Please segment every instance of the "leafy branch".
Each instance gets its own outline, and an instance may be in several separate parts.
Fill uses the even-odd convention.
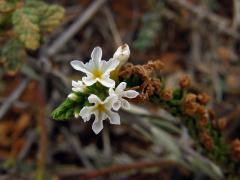
[[[0,1],[0,25],[5,31],[6,42],[3,46],[1,52],[1,58],[0,62],[4,64],[4,70],[12,73],[17,72],[20,68],[23,61],[26,57],[26,50],[37,50],[42,42],[45,33],[53,31],[60,23],[64,16],[64,8],[58,5],[50,5],[40,0],[28,0],[24,2],[16,0],[11,0],[7,1]],[[13,58],[12,52],[16,52]]]

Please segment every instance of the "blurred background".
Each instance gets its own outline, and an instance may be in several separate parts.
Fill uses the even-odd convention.
[[[114,126],[104,123],[104,131],[97,135],[92,132],[91,123],[84,123],[80,118],[67,121],[55,121],[50,117],[51,111],[59,105],[71,91],[71,80],[81,78],[80,73],[73,70],[69,63],[72,59],[77,59],[87,62],[94,47],[101,46],[103,50],[103,59],[111,58],[117,47],[125,43],[129,45],[131,51],[130,62],[134,64],[144,64],[151,60],[162,60],[166,66],[161,72],[169,88],[178,86],[179,79],[184,74],[188,74],[191,78],[191,92],[205,92],[212,98],[209,107],[216,111],[216,118],[227,123],[223,134],[226,140],[239,137],[240,125],[239,121],[240,105],[240,63],[239,59],[240,47],[240,1],[236,0],[123,0],[119,1],[111,0],[44,0],[47,6],[55,4],[65,9],[64,17],[59,19],[52,31],[41,31],[41,37],[34,33],[37,28],[28,22],[34,22],[34,18],[26,15],[26,18],[20,14],[8,15],[13,9],[5,11],[1,9],[6,1],[0,1],[0,45],[1,49],[0,80],[0,179],[87,179],[91,178],[96,179],[201,179],[214,178],[213,170],[204,168],[200,160],[193,166],[188,167],[177,160],[180,155],[184,160],[186,152],[176,156],[182,146],[189,145],[193,143],[184,128],[180,125],[178,120],[163,110],[148,104],[133,108],[132,112],[121,112],[121,126]],[[18,35],[25,40],[25,48],[19,47],[17,43],[7,46],[8,40],[13,40]],[[24,1],[12,1],[17,4],[14,8],[19,9],[25,6]],[[146,131],[150,127],[156,128],[156,133],[152,136]],[[26,37],[19,32],[26,27],[25,35],[31,31],[30,35]],[[11,17],[14,24],[7,25],[1,22],[11,21]],[[38,45],[33,43],[36,36],[40,39]]]

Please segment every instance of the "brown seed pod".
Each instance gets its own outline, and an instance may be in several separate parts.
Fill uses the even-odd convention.
[[[191,116],[195,115],[197,110],[198,104],[193,102],[192,103],[188,103],[184,105],[184,111],[187,115]]]
[[[225,129],[227,124],[227,120],[226,117],[222,117],[218,119],[217,122],[217,126],[220,130],[224,130]]]
[[[210,136],[207,131],[204,131],[200,133],[200,140],[204,146],[208,151],[210,151],[214,148],[214,144],[213,140]]]
[[[215,119],[216,115],[213,109],[208,109],[208,114],[210,119],[213,120]]]
[[[187,75],[185,75],[181,77],[179,84],[181,88],[186,89],[184,88],[189,88],[191,81],[189,76]]]
[[[205,128],[208,124],[208,118],[206,115],[201,117],[200,118],[198,121],[198,126],[200,129]]]
[[[206,111],[204,106],[198,104],[197,108],[196,113],[201,116],[205,116],[206,115]]]
[[[240,160],[240,139],[236,139],[232,141],[231,146],[231,150],[234,157],[236,159]]]
[[[192,102],[196,102],[197,95],[196,97],[196,95],[192,93],[188,93],[185,98],[185,102],[188,103]]]
[[[205,93],[201,93],[203,94],[199,94],[197,97],[198,102],[203,105],[205,105],[209,102],[210,98],[210,96],[209,96]]]
[[[186,114],[190,116],[192,116],[196,113],[198,106],[198,104],[196,102],[196,95],[191,93],[190,93],[186,95],[184,99],[183,105],[183,109]]]
[[[163,90],[162,94],[162,98],[166,101],[168,101],[172,99],[173,98],[172,94],[172,90],[170,89],[166,89],[164,90]]]
[[[135,75],[139,77],[143,82],[140,86],[132,87],[140,93],[137,97],[131,100],[132,101],[136,103],[141,103],[149,99],[149,97],[156,93],[160,92],[160,86],[161,84],[159,79],[153,79],[152,77],[152,73],[157,70],[159,70],[163,68],[163,63],[160,61],[150,61],[148,64],[144,65],[134,65],[129,63],[122,67],[122,68],[119,73],[119,76],[125,78],[129,78],[132,76],[130,75]]]

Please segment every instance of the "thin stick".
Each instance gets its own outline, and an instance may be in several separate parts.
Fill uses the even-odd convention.
[[[12,105],[19,97],[22,94],[26,87],[29,81],[29,79],[27,78],[23,80],[15,90],[6,100],[0,108],[0,120],[2,119],[5,114]]]
[[[240,23],[240,1],[238,0],[233,0],[233,11],[234,13],[232,26],[235,30],[236,29],[239,27]]]
[[[103,146],[104,148],[103,152],[107,160],[111,160],[112,154],[111,144],[109,132],[109,128],[107,127],[102,131],[104,131],[102,135],[103,142]]]
[[[109,8],[108,7],[104,7],[104,13],[107,19],[109,26],[110,29],[113,36],[116,47],[117,47],[123,44],[122,41],[120,34],[117,28],[117,26],[114,20],[114,18]]]
[[[36,134],[35,130],[30,130],[32,131],[29,131],[27,135],[27,139],[24,146],[23,147],[20,152],[17,158],[18,161],[22,161],[27,155],[32,145],[36,139],[37,138],[37,134]]]
[[[100,8],[106,1],[107,0],[95,0],[86,10],[82,15],[80,15],[78,19],[61,35],[60,35],[58,39],[57,38],[49,48],[47,53],[50,57],[51,56],[55,54],[65,45],[67,41],[71,39],[79,30],[80,29],[93,17]]]
[[[198,23],[196,21],[192,23],[194,24],[193,25],[191,33],[191,42],[192,46],[190,47],[192,47],[191,52],[191,56],[193,60],[194,66],[200,65],[198,64],[201,63],[201,35],[200,35]],[[193,67],[190,63],[190,68]]]
[[[76,171],[74,175],[64,174],[60,175],[60,179],[63,178],[67,177],[72,176],[76,177],[76,179],[92,179],[97,177],[104,176],[114,173],[118,173],[133,170],[137,170],[149,168],[158,167],[168,167],[176,164],[177,163],[171,160],[165,160],[163,159],[158,161],[152,162],[145,162],[147,161],[140,162],[135,162],[131,164],[124,164],[114,165],[110,167],[104,168],[97,170],[93,170],[85,173],[81,171],[80,170],[78,174]]]
[[[76,137],[71,134],[66,128],[61,128],[61,131],[66,138],[67,140],[75,151],[80,160],[83,162],[84,166],[88,168],[89,169],[93,169],[93,165],[90,162],[86,157],[82,150],[81,144],[80,143],[76,138]]]
[[[22,109],[27,108],[28,107],[30,103],[17,100],[14,102],[13,102],[12,106],[15,107]],[[5,98],[0,98],[0,104],[4,104],[7,99],[8,98],[3,97]]]
[[[238,39],[240,38],[240,35],[235,29],[231,28],[231,22],[227,19],[223,17],[217,15],[205,9],[198,5],[195,5],[186,0],[168,0],[170,3],[179,5],[196,15],[199,19],[205,19],[209,21],[212,24],[217,27],[218,31],[222,32],[231,36]]]
[[[45,110],[45,100],[42,91],[42,90],[38,85],[38,91],[36,97],[38,105],[38,111],[37,118],[38,126],[40,129],[40,136],[38,152],[37,161],[37,175],[36,179],[39,180],[45,179],[45,171],[46,159],[48,140],[48,132],[46,123]]]

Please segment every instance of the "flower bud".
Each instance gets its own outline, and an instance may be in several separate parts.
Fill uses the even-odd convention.
[[[125,64],[129,58],[130,54],[130,50],[128,45],[126,44],[123,45],[118,47],[118,48],[114,54],[113,57],[114,58],[118,59],[120,62],[121,63],[117,66],[121,67],[124,63]]]
[[[74,101],[76,101],[78,97],[76,94],[72,93],[71,92],[68,96],[68,98]]]
[[[75,107],[74,112],[74,117],[77,118],[80,116],[80,112],[81,108],[79,107]]]
[[[74,117],[77,118],[79,117],[79,113],[75,112],[74,113]]]

